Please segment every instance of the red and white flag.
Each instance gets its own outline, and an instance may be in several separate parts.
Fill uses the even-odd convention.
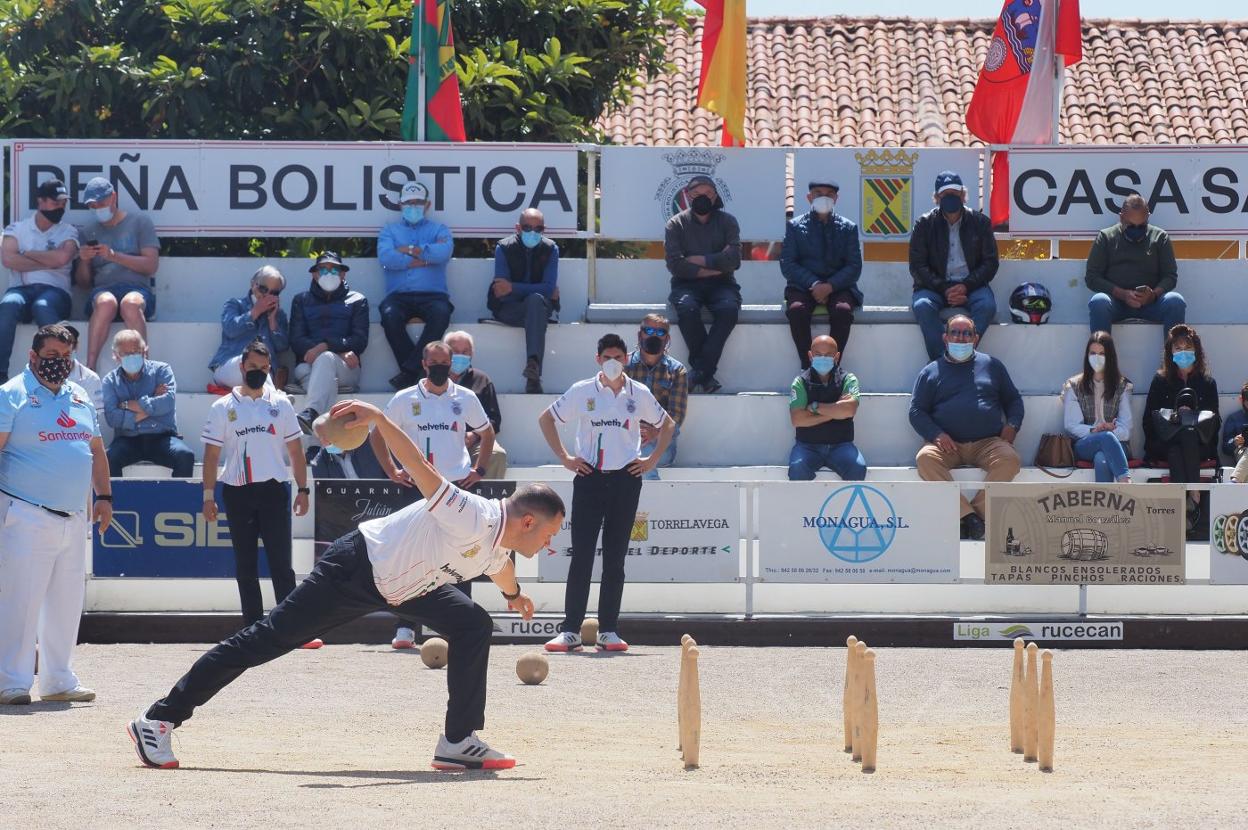
[[[1082,38],[1079,0],[1005,0],[965,119],[971,133],[990,144],[1046,144],[1055,142],[1059,79],[1056,62],[1060,54],[1067,67],[1082,59]],[[1008,222],[1009,202],[1008,157],[1006,153],[994,154],[990,216],[994,226]]]

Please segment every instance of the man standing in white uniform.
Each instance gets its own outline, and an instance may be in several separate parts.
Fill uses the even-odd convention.
[[[389,610],[418,619],[443,634],[449,642],[447,686],[449,693],[445,730],[435,749],[433,767],[445,770],[512,768],[516,760],[492,748],[475,734],[484,724],[488,661],[493,624],[489,614],[453,585],[484,573],[500,588],[510,607],[528,621],[534,612],[532,600],[520,591],[509,549],[528,557],[547,547],[563,521],[564,507],[560,497],[545,484],[527,484],[503,501],[487,500],[459,489],[444,479],[400,428],[373,405],[348,400],[333,407],[330,417],[355,416],[354,428],[374,427],[426,498],[382,518],[367,521],[332,544],[308,576],[271,614],[205,653],[162,700],[156,702],[127,726],[142,762],[152,767],[173,768],[179,764],[170,746],[171,731],[247,669],[268,662],[335,627],[374,611]]]
[[[110,473],[94,407],[83,388],[66,380],[73,367],[72,336],[63,326],[53,324],[40,328],[34,338],[27,369],[0,387],[0,704],[29,704],[34,675],[36,638],[41,651],[40,694],[43,701],[91,701],[96,693],[81,686],[70,665],[83,606],[88,533],[88,482],[95,488],[94,518],[104,530],[112,519]]]

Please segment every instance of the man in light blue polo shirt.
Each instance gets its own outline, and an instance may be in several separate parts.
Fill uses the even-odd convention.
[[[61,324],[42,326],[35,336],[24,373],[0,386],[0,599],[0,704],[28,705],[34,677],[36,637],[42,658],[39,676],[42,700],[91,701],[96,693],[81,686],[70,665],[83,605],[90,486],[95,489],[94,519],[105,529],[112,517],[110,472],[92,401],[85,390],[67,379],[74,366],[73,335]]]
[[[450,322],[453,309],[448,293],[446,267],[453,253],[453,238],[449,228],[428,218],[430,203],[428,188],[420,182],[412,181],[403,186],[400,197],[401,220],[383,226],[378,239],[378,256],[385,278],[386,295],[379,308],[382,326],[400,371],[389,382],[396,391],[413,385],[425,375],[422,363],[425,345],[441,340]],[[419,341],[413,343],[406,330],[407,323],[414,316],[425,321]]]

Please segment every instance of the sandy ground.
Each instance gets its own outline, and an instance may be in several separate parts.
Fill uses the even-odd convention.
[[[1011,655],[1005,643],[1000,650],[883,649],[877,658],[881,729],[878,773],[866,776],[840,749],[842,649],[702,649],[703,733],[701,769],[684,771],[674,746],[678,648],[638,648],[624,656],[559,656],[544,686],[523,687],[514,674],[515,659],[529,647],[497,647],[492,654],[487,739],[520,760],[514,771],[441,774],[428,769],[445,699],[445,672],[425,669],[416,654],[374,646],[338,646],[292,654],[246,674],[174,734],[182,769],[166,772],[140,767],[124,729],[126,721],[164,691],[206,647],[197,645],[81,646],[75,659],[79,675],[101,695],[95,704],[0,706],[0,826],[43,828],[168,827],[387,827],[404,820],[420,827],[562,828],[567,827],[985,827],[1248,827],[1248,662],[1241,652],[1059,652],[1055,657],[1058,729],[1055,771],[1046,775],[1008,751],[1008,683]]]

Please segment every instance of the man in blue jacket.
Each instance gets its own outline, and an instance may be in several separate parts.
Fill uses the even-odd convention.
[[[351,392],[358,388],[361,374],[361,358],[369,339],[368,300],[361,293],[351,290],[345,278],[349,268],[335,251],[324,251],[308,271],[312,276],[310,289],[296,296],[293,302],[290,341],[298,362],[294,370],[295,380],[304,387],[306,394],[305,407],[296,415],[305,434],[312,435],[312,425],[320,414],[328,411],[340,392]]]
[[[430,203],[428,187],[412,180],[403,186],[400,197],[401,220],[384,225],[378,238],[378,258],[383,270],[387,294],[379,309],[385,335],[399,367],[399,372],[388,382],[397,390],[413,385],[424,375],[422,357],[426,344],[441,339],[449,325],[453,309],[447,288],[446,267],[453,253],[453,238],[449,228],[428,218]],[[419,340],[413,343],[406,330],[407,322],[415,316],[425,322]]]
[[[176,382],[170,364],[148,359],[147,344],[137,331],[126,329],[115,334],[113,341],[114,355],[120,365],[103,378],[104,415],[116,433],[107,451],[109,467],[115,477],[121,477],[125,466],[143,461],[171,468],[173,478],[190,478],[194,471],[195,455],[178,434],[176,422]]]
[[[840,185],[833,181],[823,180],[809,182],[807,198],[812,210],[788,222],[780,255],[780,269],[787,282],[784,298],[793,341],[803,370],[810,368],[809,354],[812,346],[811,321],[815,307],[826,306],[829,319],[829,333],[839,346],[841,354],[845,352],[856,308],[862,306],[863,296],[857,285],[862,269],[862,257],[857,225],[852,221],[834,212]]]
[[[522,212],[515,234],[497,242],[495,253],[495,276],[487,295],[487,305],[496,319],[510,326],[523,326],[525,330],[526,350],[526,364],[522,374],[526,379],[526,394],[542,394],[540,381],[545,348],[546,330],[551,312],[559,309],[557,281],[558,275],[559,248],[555,242],[544,235],[544,217],[538,209],[530,208]]]
[[[242,297],[228,299],[223,306],[221,319],[222,325],[221,345],[208,366],[213,372],[213,382],[219,386],[232,387],[242,385],[241,354],[246,346],[258,338],[265,343],[274,359],[289,348],[289,320],[280,305],[280,295],[286,284],[285,276],[274,266],[266,265],[258,269],[251,278],[249,292]],[[275,369],[276,386],[283,386],[285,368]]]

